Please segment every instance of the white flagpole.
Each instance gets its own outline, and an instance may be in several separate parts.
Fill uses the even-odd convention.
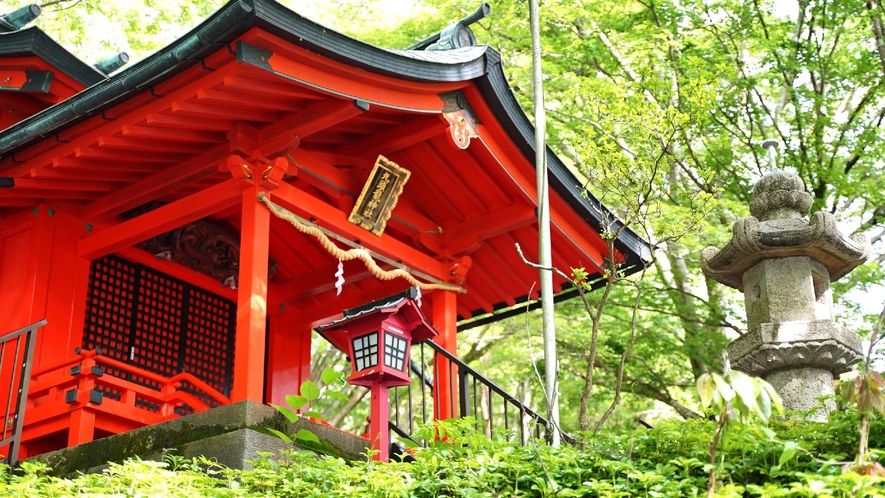
[[[538,0],[529,0],[532,49],[533,75],[533,92],[535,125],[536,177],[538,196],[539,256],[543,325],[545,365],[545,384],[549,418],[552,425],[551,446],[560,447],[558,391],[558,380],[559,366],[557,357],[553,302],[552,267],[549,206],[546,155],[546,121],[542,80],[539,9]]]

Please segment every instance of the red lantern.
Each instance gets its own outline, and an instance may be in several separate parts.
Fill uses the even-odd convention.
[[[411,345],[435,337],[438,333],[427,320],[416,302],[418,290],[413,287],[406,291],[356,308],[344,310],[344,318],[318,328],[319,332],[339,348],[346,347],[354,370],[348,380],[351,384],[370,387],[372,395],[372,408],[370,435],[373,449],[378,450],[375,459],[387,461],[389,447],[389,404],[388,391],[390,387],[409,385],[411,381],[409,374],[409,353]]]

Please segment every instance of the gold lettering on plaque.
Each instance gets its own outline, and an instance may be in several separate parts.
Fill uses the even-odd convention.
[[[410,172],[384,157],[379,156],[348,219],[351,222],[379,236],[383,233],[387,222],[410,175]]]

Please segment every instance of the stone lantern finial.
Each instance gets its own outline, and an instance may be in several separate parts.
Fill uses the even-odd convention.
[[[788,409],[807,410],[819,405],[815,398],[834,393],[833,377],[847,371],[861,359],[861,341],[857,334],[835,324],[833,317],[831,282],[845,275],[868,258],[871,246],[864,235],[857,235],[847,238],[837,230],[835,216],[825,211],[816,212],[807,220],[812,201],[801,179],[795,174],[782,171],[773,171],[764,175],[755,185],[750,208],[752,216],[738,220],[733,226],[733,239],[721,250],[709,246],[701,253],[701,266],[706,276],[744,292],[749,332],[734,341],[727,347],[733,369],[766,378],[778,391]],[[828,410],[820,410],[812,418],[826,421]]]

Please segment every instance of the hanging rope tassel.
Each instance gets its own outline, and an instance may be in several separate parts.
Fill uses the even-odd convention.
[[[343,261],[339,259],[337,270],[335,276],[337,279],[335,284],[336,290],[336,295],[340,295],[342,291],[343,284],[346,282],[343,276],[344,270]]]
[[[336,246],[324,232],[318,227],[308,225],[300,221],[296,215],[267,199],[263,192],[258,194],[258,201],[265,205],[275,216],[288,222],[300,232],[315,237],[322,246],[333,256],[343,262],[358,259],[362,261],[371,274],[380,280],[388,281],[397,278],[403,278],[411,285],[421,290],[445,290],[459,292],[466,292],[463,288],[437,280],[434,284],[418,281],[410,272],[403,268],[396,268],[392,270],[385,270],[378,266],[370,252],[363,248],[356,248],[344,250]]]

